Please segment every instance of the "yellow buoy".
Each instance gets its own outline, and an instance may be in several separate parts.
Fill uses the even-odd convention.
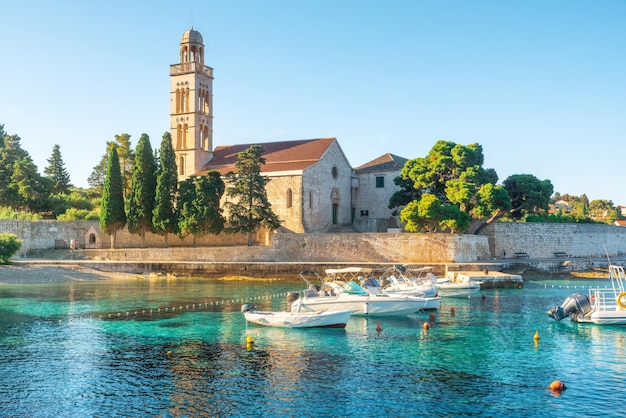
[[[537,341],[541,338],[540,337],[538,331],[538,329],[534,335],[534,340]]]
[[[247,336],[246,339],[246,343],[249,344],[253,344],[254,342],[254,338],[250,336]]]

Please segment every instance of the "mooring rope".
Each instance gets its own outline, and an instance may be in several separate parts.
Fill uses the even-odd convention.
[[[109,319],[113,320],[122,319],[145,319],[185,312],[202,311],[212,311],[219,308],[220,312],[225,307],[263,301],[267,301],[281,297],[285,297],[292,292],[282,292],[278,293],[247,297],[207,301],[182,305],[175,305],[163,307],[135,309],[126,311],[96,312],[95,313],[75,314],[63,315],[71,319]]]

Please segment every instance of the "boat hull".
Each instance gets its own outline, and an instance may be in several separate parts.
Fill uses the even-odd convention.
[[[306,297],[295,301],[292,306],[292,310],[300,308],[300,310],[324,311],[329,310],[351,310],[355,316],[400,316],[409,315],[425,309],[429,302],[428,298],[404,297],[393,297],[386,295],[357,296],[340,294],[339,296],[330,296]]]
[[[572,315],[572,321],[580,323],[592,323],[598,325],[626,325],[626,310],[617,310],[615,311],[601,311],[593,312],[589,315],[581,316],[576,315]]]
[[[247,322],[259,325],[286,328],[344,328],[352,314],[352,310],[317,312],[312,311],[304,312],[283,312],[253,311],[251,310],[243,313]]]

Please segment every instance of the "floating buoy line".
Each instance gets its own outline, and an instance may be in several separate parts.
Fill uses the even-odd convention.
[[[157,307],[136,309],[125,311],[101,312],[82,314],[70,314],[62,316],[70,320],[77,319],[98,319],[111,320],[134,319],[148,319],[170,315],[183,312],[204,311],[220,311],[225,307],[233,307],[238,313],[240,304],[268,301],[278,298],[283,298],[294,292],[283,292],[279,293],[241,298],[230,298],[180,305],[175,305],[163,307]]]

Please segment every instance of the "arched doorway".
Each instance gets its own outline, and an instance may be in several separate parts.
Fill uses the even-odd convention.
[[[336,226],[339,222],[339,218],[340,198],[340,194],[338,189],[334,188],[331,193],[331,197],[332,219],[332,224]]]

